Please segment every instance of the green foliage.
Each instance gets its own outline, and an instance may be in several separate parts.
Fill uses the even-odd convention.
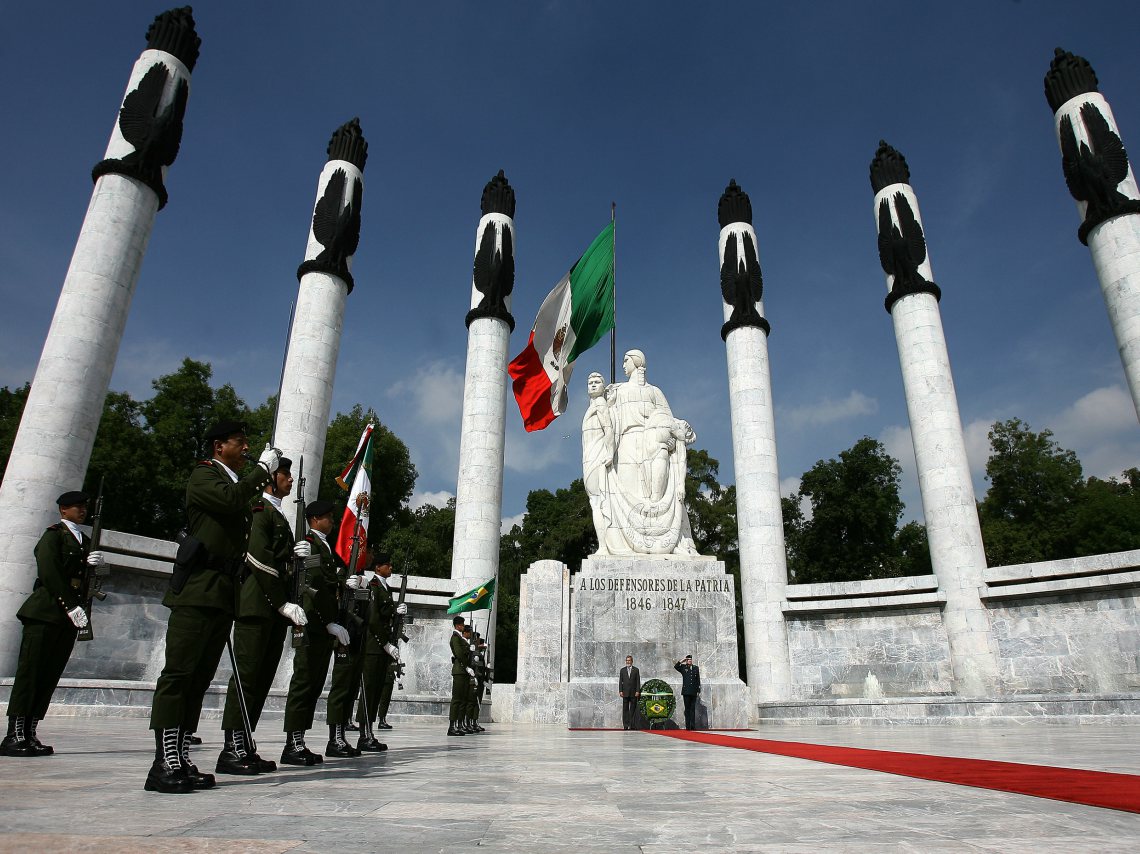
[[[1015,418],[1002,422],[996,422],[989,432],[991,454],[985,469],[990,487],[979,509],[988,563],[993,566],[1074,556],[1075,551],[1073,539],[1078,505],[1084,491],[1081,465],[1074,452],[1062,448],[1055,442],[1051,431],[1034,432],[1021,420]]]
[[[1107,481],[1092,477],[1084,484],[1073,516],[1073,523],[1069,538],[1072,544],[1074,556],[1097,554],[1140,548],[1140,470],[1134,467],[1124,471],[1122,481],[1111,478]]]
[[[30,383],[23,386],[12,389],[5,387],[0,388],[0,481],[7,464],[30,388]]]
[[[929,573],[929,554],[924,531],[916,523],[897,529],[904,507],[899,495],[900,467],[879,442],[865,436],[835,459],[817,462],[803,477],[797,497],[782,500],[790,579],[797,583],[846,581]],[[805,518],[798,504],[808,498],[812,511],[810,519]]]
[[[454,533],[455,499],[451,498],[443,509],[426,504],[413,511],[403,507],[396,515],[396,523],[382,536],[380,548],[392,555],[394,569],[398,572],[408,571],[417,575],[442,578],[450,578]]]

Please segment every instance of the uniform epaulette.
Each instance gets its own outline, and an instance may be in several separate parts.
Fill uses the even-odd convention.
[[[201,466],[205,466],[214,467],[214,463],[212,459],[207,460],[198,461],[197,465]]]
[[[64,526],[62,522],[58,522],[54,524],[49,526],[48,526],[47,530],[62,530]]]
[[[251,506],[251,512],[256,513],[261,512],[265,510],[265,504],[263,500],[259,500],[254,502]]]

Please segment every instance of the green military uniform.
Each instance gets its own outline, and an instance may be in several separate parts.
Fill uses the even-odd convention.
[[[369,721],[384,721],[390,704],[395,677],[396,661],[384,650],[385,645],[391,643],[396,610],[396,606],[391,591],[383,580],[377,576],[371,587],[373,597],[370,618],[364,642],[364,676],[368,705],[367,710],[358,709],[358,718],[363,723],[365,710]]]
[[[166,663],[156,685],[149,727],[156,730],[180,727],[187,733],[197,730],[203,699],[217,668],[237,610],[238,580],[242,575],[252,516],[249,504],[271,477],[263,466],[257,466],[235,483],[215,460],[205,460],[194,468],[187,486],[186,501],[189,534],[203,543],[208,555],[204,565],[188,577],[181,592],[168,591],[162,603],[171,609],[166,639]]]
[[[8,717],[26,719],[32,725],[44,717],[54,691],[70,657],[78,631],[68,615],[69,611],[84,604],[85,582],[88,570],[86,562],[91,540],[83,534],[81,543],[62,520],[45,530],[34,550],[37,567],[37,579],[32,592],[16,614],[23,626],[18,663],[8,706]]]
[[[478,723],[488,670],[486,665],[485,646],[481,646],[481,639],[476,636],[474,640],[475,648],[472,652],[473,668],[476,674],[476,684],[472,692],[472,697],[469,708],[469,719],[472,727],[477,731],[485,731]]]
[[[345,566],[320,534],[314,531],[305,536],[312,548],[312,555],[320,558],[319,565],[309,568],[303,603],[308,621],[307,634],[309,643],[295,651],[293,673],[290,683],[284,718],[284,731],[290,733],[306,731],[312,727],[317,703],[323,688],[335,642],[334,638],[327,632],[326,626],[338,620],[339,596],[342,580],[345,576]]]
[[[465,716],[472,687],[470,676],[467,672],[467,668],[471,666],[469,645],[461,631],[454,630],[449,642],[450,646],[452,665],[452,695],[449,712],[449,718],[450,724],[449,733],[457,728]]]
[[[368,618],[368,601],[355,598],[340,618],[351,637],[351,643],[347,646],[339,646],[334,653],[333,669],[326,709],[328,723],[335,726],[348,724],[351,718],[354,699],[358,696],[364,664],[363,646],[366,622]],[[349,573],[347,565],[341,564],[340,578],[342,582],[348,578]],[[356,590],[344,590],[343,595],[353,596]]]
[[[233,645],[251,728],[256,728],[280,661],[287,629],[292,623],[277,610],[287,602],[291,579],[294,537],[287,520],[271,500],[263,495],[251,505],[252,523],[246,559],[247,576],[240,589],[233,638]],[[244,729],[235,678],[231,675],[221,724],[229,736]],[[244,744],[244,733],[240,742],[240,750],[230,750],[235,755],[224,758],[240,760],[242,753],[253,748]],[[274,770],[273,764],[261,759],[260,770]],[[234,746],[227,737],[227,750]]]

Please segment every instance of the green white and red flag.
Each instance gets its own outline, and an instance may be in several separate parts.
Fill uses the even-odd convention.
[[[540,308],[526,348],[512,360],[508,369],[513,381],[513,389],[527,432],[543,429],[566,409],[567,387],[577,357],[597,343],[614,325],[614,225],[611,221],[545,299]]]
[[[373,458],[373,447],[372,436],[375,424],[369,423],[364,429],[353,458],[336,480],[338,485],[349,491],[347,505],[338,532],[335,551],[346,564],[351,560],[353,539],[359,517],[361,538],[356,567],[350,567],[353,571],[364,568],[367,564],[368,504],[371,499],[371,473]],[[365,496],[362,504],[359,499],[361,495]]]

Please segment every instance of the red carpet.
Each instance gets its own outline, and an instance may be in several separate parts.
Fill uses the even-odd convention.
[[[684,740],[749,750],[936,781],[1021,794],[1125,811],[1140,813],[1140,776],[1136,775],[995,761],[948,757],[920,754],[730,736],[707,732],[673,730],[652,732],[658,735]]]

